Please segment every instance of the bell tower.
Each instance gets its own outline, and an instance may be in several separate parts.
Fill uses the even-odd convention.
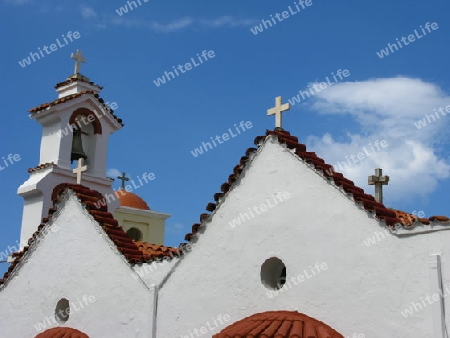
[[[114,194],[111,186],[113,180],[106,177],[107,146],[110,135],[123,127],[122,120],[118,118],[98,95],[102,88],[80,73],[80,64],[86,61],[80,52],[70,55],[75,61],[74,74],[55,86],[59,98],[29,110],[31,118],[41,124],[42,130],[39,165],[28,170],[30,178],[18,188],[18,193],[24,200],[21,234],[21,247],[25,246],[27,241],[36,230],[42,218],[46,216],[51,204],[51,194],[55,186],[61,183],[77,183],[77,177],[73,170],[81,159],[86,168],[82,177],[82,184],[103,194]],[[119,205],[118,200],[113,200],[108,206],[109,211],[113,212]]]

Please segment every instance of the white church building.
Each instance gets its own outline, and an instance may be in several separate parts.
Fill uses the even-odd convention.
[[[382,205],[382,185],[389,181],[378,169],[369,179],[378,191],[375,197],[366,193],[299,142],[297,138],[282,128],[281,113],[290,108],[277,97],[275,107],[268,110],[268,115],[276,115],[276,128],[255,138],[255,148],[248,148],[214,198],[179,248],[164,247],[164,224],[169,214],[151,210],[145,202],[125,187],[126,177],[122,174],[123,185],[120,191],[112,191],[112,180],[106,176],[107,143],[110,135],[123,127],[122,121],[98,95],[102,88],[80,73],[81,53],[71,55],[77,60],[74,74],[56,86],[58,98],[30,110],[30,117],[42,125],[42,133],[39,165],[29,170],[29,179],[18,188],[18,194],[24,198],[20,251],[12,254],[8,271],[0,280],[0,338],[102,338],[106,337],[131,338],[245,338],[447,338],[450,319],[450,241],[450,219],[443,216],[422,218]]]

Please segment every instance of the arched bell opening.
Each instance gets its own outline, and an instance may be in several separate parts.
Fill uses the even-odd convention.
[[[80,108],[73,112],[68,123],[73,127],[72,134],[72,145],[70,157],[71,163],[71,168],[75,168],[79,160],[83,157],[83,164],[88,165],[87,173],[93,172],[93,166],[95,162],[95,158],[97,146],[97,141],[102,131],[101,124],[96,114],[88,109],[84,108]]]

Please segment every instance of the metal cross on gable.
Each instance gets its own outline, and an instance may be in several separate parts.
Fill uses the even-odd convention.
[[[124,190],[125,190],[125,182],[130,180],[128,179],[130,178],[126,177],[126,175],[123,171],[122,176],[118,176],[117,178],[122,181],[121,185],[121,189]]]

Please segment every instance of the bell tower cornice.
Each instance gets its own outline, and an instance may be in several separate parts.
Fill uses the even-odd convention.
[[[58,94],[58,98],[66,97],[73,94],[85,92],[85,91],[90,92],[97,94],[104,88],[99,85],[95,84],[94,82],[90,81],[90,79],[83,75],[79,74],[70,75],[66,80],[55,85],[55,89]]]

